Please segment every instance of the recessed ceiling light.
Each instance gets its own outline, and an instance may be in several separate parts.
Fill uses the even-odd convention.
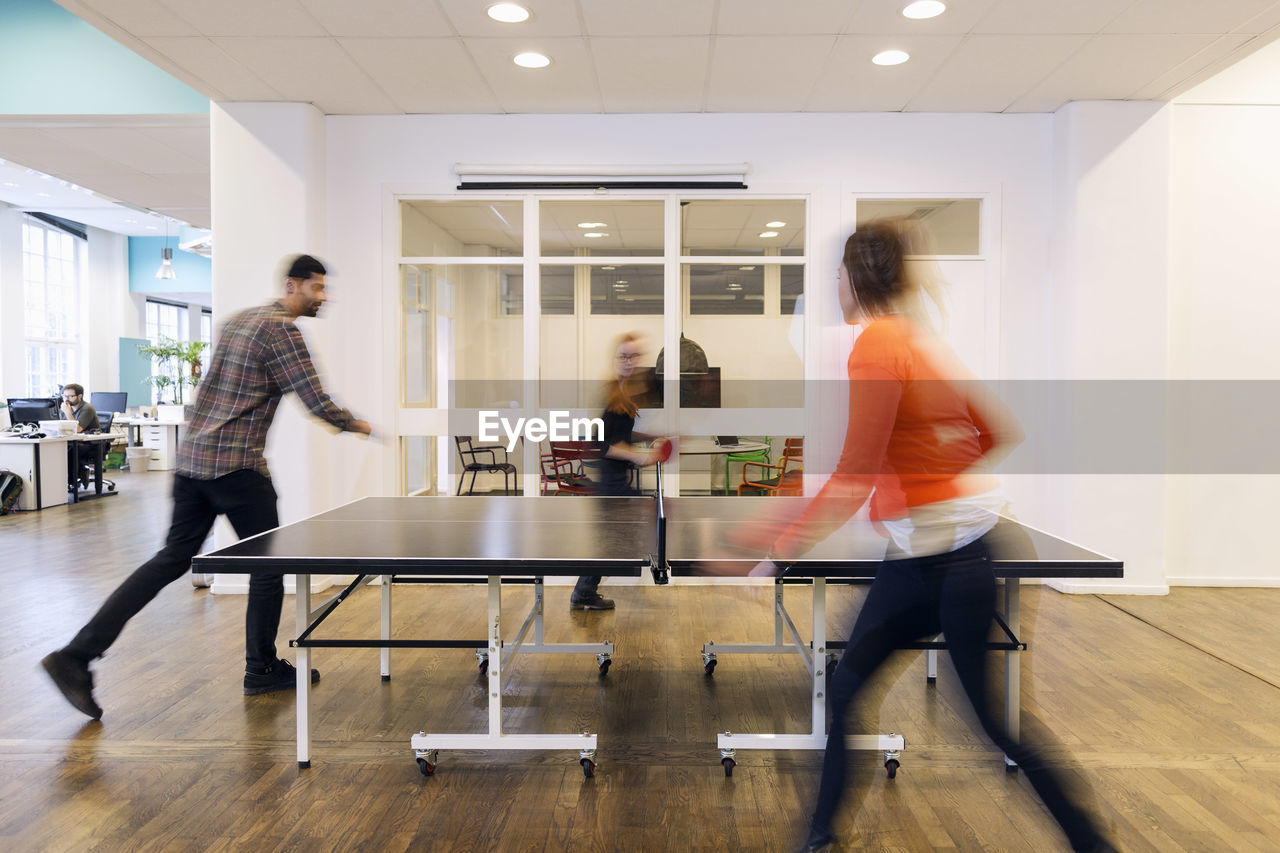
[[[886,50],[875,55],[872,59],[872,63],[883,66],[891,66],[905,63],[910,58],[909,54],[904,51],[898,50]]]
[[[767,223],[765,227],[770,228],[778,228],[786,226],[787,222],[775,220]]]
[[[937,0],[918,0],[907,5],[901,12],[904,17],[917,20],[933,18],[946,11],[946,4]]]
[[[600,238],[604,237],[609,236],[608,233],[596,232],[588,232],[583,235],[584,237],[589,238]]]
[[[532,52],[527,52],[516,55],[512,61],[519,66],[533,69],[546,67],[550,64],[551,60],[543,54]]]
[[[138,220],[130,218],[123,221],[127,224],[136,224]]]
[[[526,21],[530,16],[529,11],[518,4],[507,2],[491,5],[486,11],[487,15],[493,20],[504,23],[518,23]]]
[[[36,197],[46,198],[50,198],[52,194],[45,192],[40,192],[36,193]]]
[[[601,269],[604,270],[614,270],[617,268],[614,266],[602,266]]]
[[[623,286],[629,285],[629,280],[617,280],[616,284],[620,285],[624,285]]]
[[[753,271],[755,268],[755,266],[740,266],[739,269],[741,271]]]
[[[579,222],[576,227],[588,229],[607,227],[607,223],[599,222]]]
[[[764,231],[759,234],[759,237],[764,238],[773,238],[778,236],[778,232],[774,231]]]
[[[15,188],[19,186],[17,183],[10,181],[6,181],[2,183],[4,187]]]
[[[158,230],[158,226],[154,225],[148,225],[144,227],[148,230]]]

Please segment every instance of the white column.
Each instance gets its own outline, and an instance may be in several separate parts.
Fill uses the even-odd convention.
[[[210,110],[212,229],[217,241],[212,268],[214,314],[224,323],[235,312],[282,295],[282,260],[287,255],[302,253],[325,257],[325,131],[323,114],[309,104],[277,103],[212,104]],[[281,523],[288,523],[325,509],[331,489],[330,451],[336,439],[307,415],[291,396],[280,405],[267,443],[267,456],[279,501]],[[329,339],[323,314],[320,319],[298,321],[322,377]],[[214,582],[215,593],[246,586],[244,579],[221,576]],[[228,527],[221,523],[215,540],[220,547],[235,540]]]
[[[24,305],[22,266],[22,213],[0,202],[0,396],[9,397],[25,396]]]

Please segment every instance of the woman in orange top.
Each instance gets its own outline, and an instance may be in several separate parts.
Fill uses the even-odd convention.
[[[1010,739],[989,704],[985,644],[995,613],[995,579],[984,535],[993,529],[1004,500],[985,466],[1021,442],[1021,430],[1008,412],[967,373],[950,350],[929,332],[921,309],[922,283],[913,279],[905,264],[907,231],[903,222],[879,221],[862,225],[847,241],[839,278],[839,298],[846,322],[864,326],[847,363],[850,382],[849,426],[837,470],[806,509],[774,542],[765,571],[800,555],[849,519],[870,498],[872,521],[890,540],[886,562],[877,573],[830,686],[832,719],[819,793],[805,850],[822,850],[834,841],[833,819],[846,787],[845,717],[860,688],[893,650],[909,642],[943,633],[962,685],[989,737],[1021,768],[1077,850],[1113,850],[1067,788],[1062,772],[1048,765],[1034,746]]]

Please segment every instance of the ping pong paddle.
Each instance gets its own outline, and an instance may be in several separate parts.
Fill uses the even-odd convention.
[[[673,451],[673,442],[668,439],[662,438],[657,441],[654,448],[657,454],[658,461],[661,463],[668,461]]]

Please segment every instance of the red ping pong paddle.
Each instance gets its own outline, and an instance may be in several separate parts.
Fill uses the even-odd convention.
[[[663,438],[658,440],[655,445],[658,461],[661,463],[668,461],[673,451],[673,442],[668,439]]]

